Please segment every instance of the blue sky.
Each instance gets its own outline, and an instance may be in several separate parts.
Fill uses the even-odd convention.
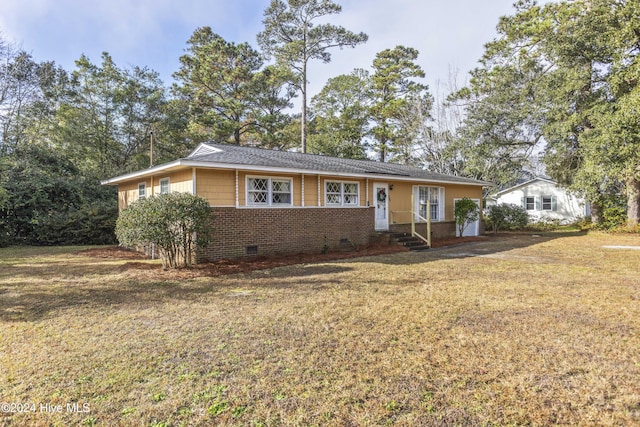
[[[99,63],[102,51],[109,52],[118,67],[146,66],[158,72],[166,85],[172,82],[171,74],[179,69],[179,58],[184,52],[187,40],[198,26],[208,26],[228,41],[247,42],[257,49],[256,34],[262,30],[263,12],[271,0],[0,0],[0,33],[5,41],[16,43],[40,61],[52,60],[70,71],[74,69],[74,61],[84,53],[95,63]],[[334,50],[331,64],[312,62],[309,78],[311,95],[318,92],[329,78],[348,73],[355,68],[369,69],[377,52],[400,44],[420,50],[419,62],[427,74],[426,82],[435,94],[438,81],[444,94],[451,69],[458,69],[457,81],[462,85],[484,51],[482,46],[496,35],[495,27],[500,16],[513,13],[513,0],[337,0],[344,12],[331,18],[331,22],[355,32],[363,31],[369,35],[369,42],[354,49]]]

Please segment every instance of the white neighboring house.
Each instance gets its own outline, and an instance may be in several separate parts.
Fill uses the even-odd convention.
[[[487,205],[498,204],[512,204],[524,207],[527,211],[532,222],[538,222],[544,220],[556,220],[563,224],[573,223],[590,215],[590,206],[586,200],[573,195],[549,178],[538,177],[533,179],[503,190],[489,197],[487,201]]]

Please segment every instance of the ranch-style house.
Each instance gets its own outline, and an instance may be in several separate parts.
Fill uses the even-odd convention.
[[[456,232],[453,211],[455,201],[467,197],[480,204],[483,190],[489,183],[465,178],[434,173],[410,166],[364,160],[357,160],[225,144],[203,143],[185,158],[106,180],[102,184],[118,186],[119,210],[141,198],[171,192],[188,192],[202,196],[209,201],[211,208],[211,225],[214,230],[212,243],[197,255],[199,261],[250,256],[308,252],[319,252],[324,249],[336,249],[349,245],[365,245],[380,240],[380,233],[397,232],[411,233],[412,229],[423,238],[453,236]],[[482,222],[478,221],[465,229],[464,235],[476,235],[482,232]]]

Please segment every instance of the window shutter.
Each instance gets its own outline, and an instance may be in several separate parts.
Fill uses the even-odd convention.
[[[522,197],[521,200],[521,206],[525,209],[527,208],[526,203],[526,197]]]
[[[551,210],[553,211],[557,211],[557,197],[555,196],[551,196]]]
[[[445,197],[444,188],[441,187],[440,189],[439,187],[438,204],[439,211],[438,216],[438,220],[443,221],[445,218]]]
[[[536,211],[540,211],[541,209],[541,197],[539,196],[537,196],[534,198],[535,202],[535,209]]]

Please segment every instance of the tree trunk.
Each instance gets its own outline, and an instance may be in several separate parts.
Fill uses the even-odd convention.
[[[306,126],[307,124],[307,65],[306,58],[303,65],[302,82],[302,106],[301,129],[301,138],[302,152],[305,153],[307,152]]]
[[[593,224],[597,224],[601,222],[602,218],[602,208],[599,202],[590,202],[590,209],[591,221]]]
[[[386,145],[386,141],[381,137],[378,138],[379,144],[379,162],[384,163],[386,159],[386,151],[387,146]]]
[[[626,183],[627,205],[627,223],[629,227],[636,227],[640,222],[640,180],[635,174],[631,174],[628,178]]]

